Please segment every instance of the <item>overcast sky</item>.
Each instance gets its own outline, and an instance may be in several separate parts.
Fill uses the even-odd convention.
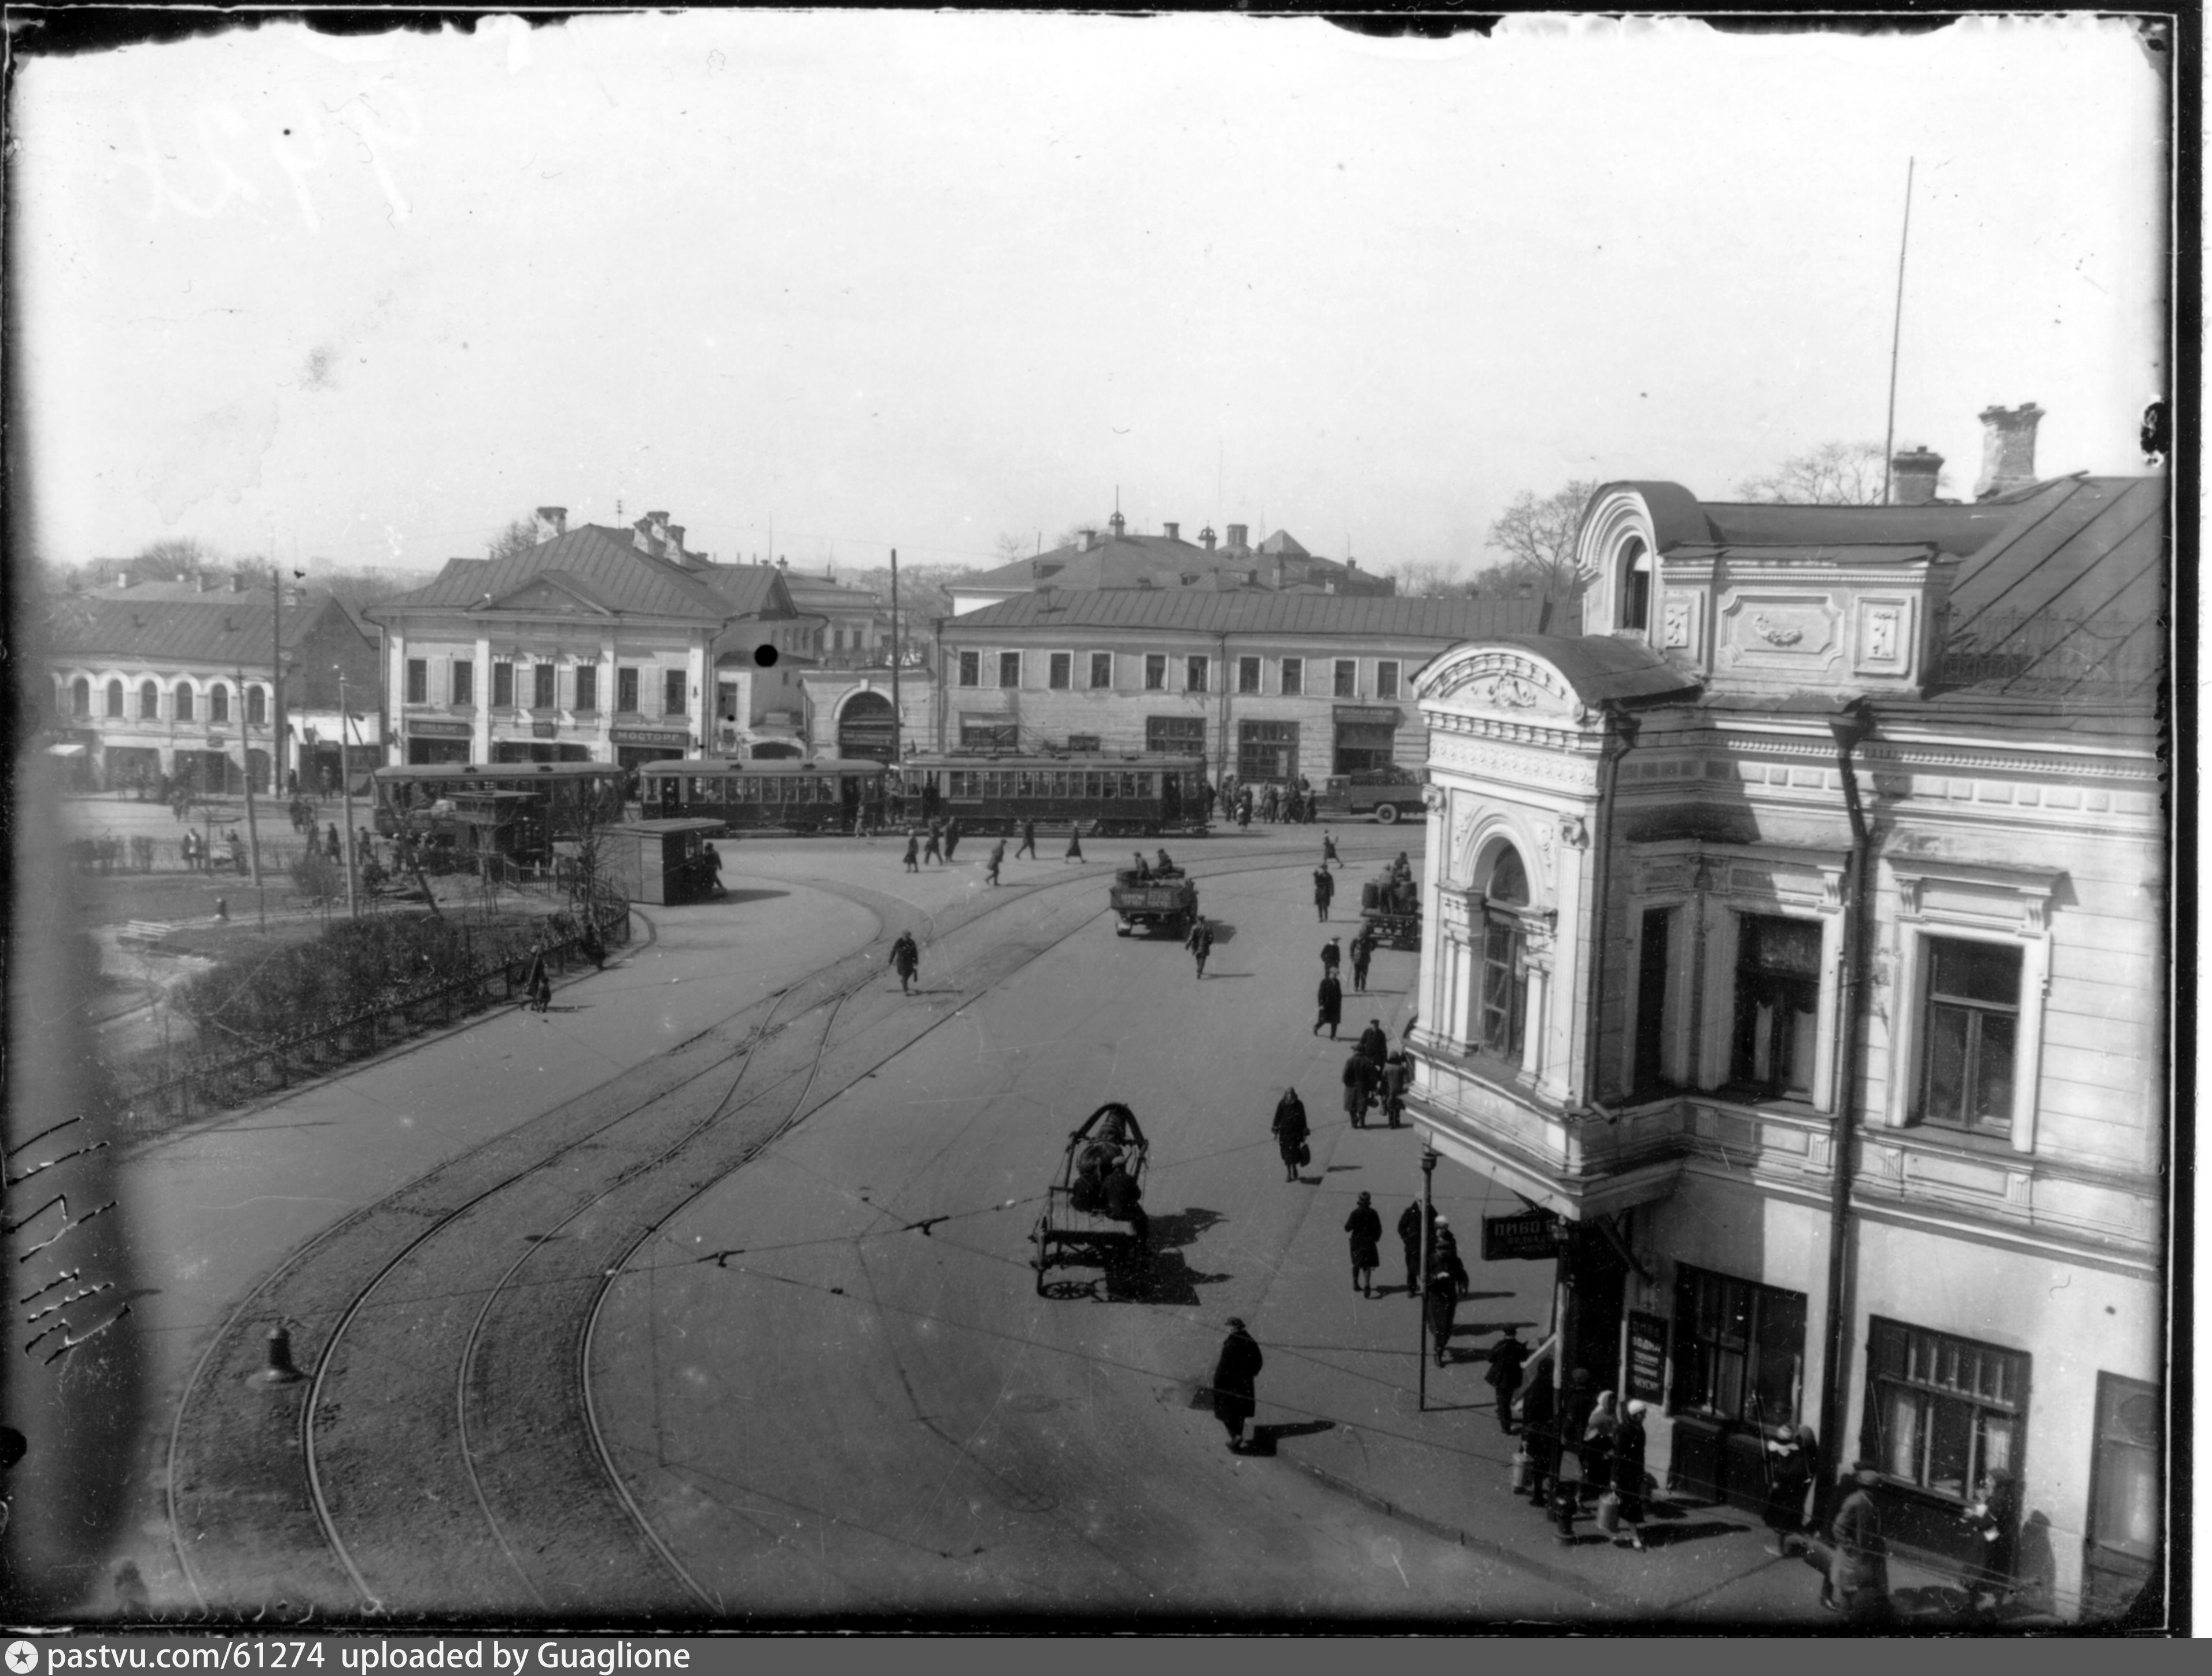
[[[1515,493],[1583,477],[1668,477],[1710,498],[1825,440],[1881,437],[1907,157],[1917,157],[1896,430],[1948,456],[1950,493],[1972,494],[1984,406],[2039,402],[2044,472],[2142,471],[2136,425],[2164,380],[2165,86],[2130,28],[2091,21],[1969,22],[1920,38],[1721,37],[1701,26],[1522,20],[1450,43],[1374,42],[1308,19],[692,14],[335,42],[292,26],[26,65],[15,88],[16,247],[40,551],[67,562],[187,535],[222,550],[430,568],[543,502],[600,523],[664,509],[723,559],[779,550],[796,563],[992,563],[996,539],[1103,520],[1118,493],[1133,526],[1287,528],[1316,553],[1480,564],[1485,530]]]

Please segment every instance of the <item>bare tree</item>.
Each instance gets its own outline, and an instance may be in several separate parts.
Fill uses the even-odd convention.
[[[1485,569],[1475,580],[1485,590],[1531,586],[1547,598],[1574,598],[1583,586],[1574,557],[1583,513],[1597,485],[1592,481],[1577,480],[1543,497],[1524,489],[1491,526],[1485,544],[1508,556],[1504,562]]]
[[[1881,443],[1831,441],[1789,459],[1770,475],[1741,483],[1735,491],[1743,500],[1754,501],[1808,505],[1875,505],[1884,501],[1884,452]]]
[[[997,563],[1006,564],[1032,556],[1036,550],[1034,537],[1016,532],[1004,532],[998,537],[993,548]]]
[[[500,559],[528,550],[538,544],[535,518],[517,518],[509,522],[486,541],[486,556],[491,559]]]
[[[1469,579],[1455,567],[1438,561],[1402,561],[1386,568],[1382,574],[1395,582],[1399,597],[1422,598],[1456,598],[1467,593]]]

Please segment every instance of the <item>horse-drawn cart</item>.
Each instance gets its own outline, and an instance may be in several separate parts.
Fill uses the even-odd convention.
[[[1033,1231],[1032,1262],[1039,1296],[1097,1295],[1096,1281],[1054,1283],[1049,1272],[1055,1267],[1096,1267],[1109,1274],[1140,1274],[1149,1260],[1149,1220],[1140,1201],[1150,1145],[1129,1108],[1117,1102],[1098,1107],[1071,1136],[1057,1175],[1048,1186],[1045,1207]]]

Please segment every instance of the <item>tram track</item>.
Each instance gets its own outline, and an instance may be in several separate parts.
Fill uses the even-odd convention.
[[[602,1436],[590,1390],[592,1338],[611,1284],[641,1245],[692,1200],[767,1149],[805,1116],[1099,916],[1097,875],[978,898],[950,925],[880,892],[805,880],[874,911],[880,937],[662,1057],[434,1170],[305,1245],[237,1309],[208,1347],[178,1405],[169,1446],[170,1521],[180,1564],[202,1606],[217,1614],[310,1611],[345,1619],[387,1614],[455,1620],[590,1612],[602,1618],[695,1618],[722,1609],[637,1507]],[[886,975],[879,949],[894,932],[927,921],[938,964],[957,956],[952,1004],[923,1008],[891,991],[850,1011]],[[256,1328],[274,1318],[291,1323],[307,1383],[261,1391],[247,1384],[262,1346]],[[1191,871],[1201,879],[1301,865],[1273,857]],[[994,938],[1001,914],[1026,903],[1027,923]]]

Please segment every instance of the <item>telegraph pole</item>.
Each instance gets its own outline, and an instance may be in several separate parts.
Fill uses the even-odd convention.
[[[346,884],[349,919],[358,919],[358,906],[356,894],[356,838],[351,801],[349,765],[347,738],[350,720],[346,695],[346,678],[342,666],[337,666],[340,702],[340,738],[342,792],[343,799]]]
[[[1427,1299],[1436,1247],[1432,1190],[1433,1175],[1439,1156],[1432,1147],[1425,1147],[1419,1158],[1424,1181],[1423,1189],[1421,1255],[1419,1271],[1417,1298],[1419,1325],[1417,1348],[1417,1412],[1425,1412],[1426,1371],[1431,1352]]]
[[[1894,410],[1899,346],[1901,339],[1901,313],[1910,222],[1910,204],[1914,168],[1917,160],[1909,158],[1905,209],[1900,237],[1900,246],[1893,333],[1893,343],[1883,458],[1884,471],[1882,502],[1887,505],[1890,501],[1892,460],[1894,440]]]
[[[286,714],[282,684],[283,671],[281,632],[282,592],[281,573],[274,562],[272,551],[271,571],[272,605],[272,687],[271,690],[272,797],[283,795],[286,783],[285,762],[287,732]]]
[[[241,662],[236,671],[236,684],[241,737],[241,756],[244,766],[244,797],[251,877],[257,892],[258,920],[261,928],[265,931],[265,895],[258,857],[258,830],[250,766],[250,733],[245,697],[245,677]]]
[[[891,674],[891,699],[894,711],[892,728],[893,768],[896,768],[902,760],[901,744],[899,610],[896,552],[894,548],[890,552],[892,623],[890,655]]]

